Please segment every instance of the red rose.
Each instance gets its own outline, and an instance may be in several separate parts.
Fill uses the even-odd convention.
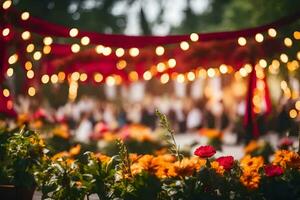
[[[210,146],[201,146],[199,147],[195,150],[194,155],[196,155],[200,157],[201,158],[208,158],[212,156],[216,153],[216,149],[215,151],[214,147]]]
[[[275,176],[279,176],[282,175],[284,171],[283,171],[282,167],[275,165],[268,165],[264,167],[264,169],[266,176],[271,177]]]
[[[233,166],[234,162],[234,158],[231,156],[222,156],[224,157],[220,157],[217,159],[215,160],[220,164],[218,165],[223,166],[224,169],[226,170],[230,170]]]

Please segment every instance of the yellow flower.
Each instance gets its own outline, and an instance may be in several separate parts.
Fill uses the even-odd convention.
[[[101,162],[105,164],[109,162],[111,159],[109,156],[104,155],[100,153],[97,153],[93,155],[101,161]]]
[[[258,172],[256,171],[251,170],[249,171],[250,170],[245,170],[240,178],[241,183],[245,186],[250,189],[254,189],[258,188],[259,184],[261,178]]]
[[[39,129],[43,126],[43,122],[40,120],[36,120],[32,122],[31,121],[30,126],[34,129]]]
[[[251,155],[247,155],[240,161],[240,165],[243,170],[251,171],[252,170],[257,171],[263,166],[264,162],[264,160],[262,156],[254,157],[249,156]]]
[[[69,129],[67,125],[65,124],[61,124],[61,125],[54,128],[52,132],[53,134],[54,135],[65,139],[69,139],[70,135],[69,133]]]
[[[221,138],[223,136],[222,132],[216,129],[215,129],[204,128],[200,129],[200,134],[205,136],[211,139],[217,138]]]
[[[79,144],[75,145],[77,146],[72,147],[69,151],[70,155],[73,156],[74,156],[79,154],[81,149],[81,145]]]
[[[272,163],[276,165],[278,165],[284,168],[290,167],[295,168],[300,168],[300,157],[298,153],[292,151],[286,150],[277,150],[274,155],[274,159]]]
[[[217,174],[222,175],[224,174],[225,170],[223,166],[219,165],[220,164],[216,161],[212,161],[214,162],[211,162],[211,168],[215,170]]]
[[[249,154],[253,152],[254,151],[259,148],[259,145],[257,141],[255,140],[253,140],[249,142],[245,148],[244,146],[244,150],[245,154]]]

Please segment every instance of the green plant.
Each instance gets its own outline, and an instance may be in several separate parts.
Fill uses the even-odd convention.
[[[80,173],[80,169],[79,164],[75,161],[68,159],[64,158],[60,158],[57,160],[53,161],[49,159],[44,162],[34,173],[35,177],[38,187],[42,192],[42,199],[49,199],[47,198],[58,200],[83,200],[87,192],[87,187],[83,183],[83,177],[84,175]]]
[[[2,156],[1,162],[2,176],[5,176],[6,184],[12,184],[19,187],[31,188],[35,186],[34,178],[32,174],[36,166],[40,165],[45,155],[46,150],[44,146],[44,143],[37,133],[29,130],[25,130],[24,127],[20,130],[15,130],[11,132],[7,132],[7,136],[1,137],[1,152]]]

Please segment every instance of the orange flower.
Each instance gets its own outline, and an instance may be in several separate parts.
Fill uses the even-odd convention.
[[[32,121],[30,124],[30,126],[34,129],[39,129],[43,126],[43,122],[40,120],[34,120],[36,121]]]
[[[71,156],[75,156],[79,154],[81,149],[81,145],[79,144],[75,145],[77,146],[72,147],[69,151],[69,152]]]
[[[264,160],[262,156],[254,157],[249,156],[251,155],[247,155],[240,161],[240,165],[243,170],[252,171],[252,170],[257,171],[264,165]]]
[[[276,165],[278,165],[284,168],[290,167],[295,168],[300,168],[300,157],[298,153],[292,151],[286,150],[277,150],[274,155],[274,159],[272,163]]]
[[[217,161],[213,161],[212,163],[211,161],[211,168],[215,170],[217,174],[222,175],[223,175],[225,171],[224,167],[220,165]]]
[[[167,154],[168,150],[167,148],[162,148],[158,150],[156,150],[154,154],[157,155],[162,155]]]
[[[174,163],[174,171],[176,175],[181,176],[190,176],[196,171],[197,171],[198,166],[197,163],[193,162],[189,159],[187,158],[183,158],[180,163],[179,161],[178,161]]]
[[[203,128],[201,129],[200,130],[200,135],[203,135],[211,139],[217,138],[221,138],[223,134],[222,133],[222,132],[216,129]]]
[[[53,135],[66,139],[69,139],[70,135],[69,133],[69,129],[67,125],[66,124],[62,124],[56,127],[52,130]]]
[[[259,184],[261,178],[258,172],[256,171],[252,171],[254,170],[250,171],[246,170],[246,172],[245,170],[240,178],[241,183],[245,186],[250,189],[254,189],[258,188]]]
[[[108,156],[104,155],[100,153],[98,153],[94,154],[95,157],[99,159],[102,163],[106,164],[112,159]]]
[[[259,145],[257,141],[255,140],[251,140],[253,141],[250,141],[244,149],[245,154],[249,154],[253,152],[254,151],[259,148]]]

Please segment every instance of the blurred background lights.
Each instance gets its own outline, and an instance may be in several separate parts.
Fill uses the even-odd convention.
[[[199,39],[199,35],[197,33],[194,33],[190,34],[190,40],[194,42],[198,41]]]
[[[21,15],[21,19],[25,21],[26,20],[28,20],[30,16],[29,12],[23,12]]]
[[[271,37],[276,37],[277,33],[277,32],[274,28],[270,28],[269,30],[268,28],[268,35]]]
[[[245,38],[243,37],[239,37],[238,40],[238,44],[241,46],[245,46],[247,42]]]
[[[76,37],[77,36],[79,32],[78,30],[79,29],[73,28],[69,31],[69,35],[72,37]]]
[[[255,36],[255,40],[260,43],[263,42],[264,38],[264,37],[261,33],[257,33]]]

